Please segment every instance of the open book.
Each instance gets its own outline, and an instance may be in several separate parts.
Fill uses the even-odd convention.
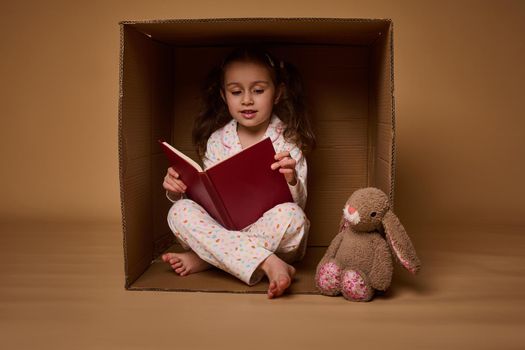
[[[272,170],[271,166],[275,161],[275,151],[270,138],[266,138],[261,141],[222,161],[215,164],[204,171],[196,162],[164,141],[158,140],[167,156],[171,165],[179,174],[179,178],[187,185],[186,196],[202,206],[216,221],[228,230],[241,230],[256,221],[268,210],[279,204],[293,201],[291,193],[283,174],[277,170]]]

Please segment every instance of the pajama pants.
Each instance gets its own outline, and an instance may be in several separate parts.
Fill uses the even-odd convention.
[[[294,203],[284,203],[276,206],[268,211],[254,223],[240,231],[227,230],[215,221],[200,205],[189,199],[180,199],[174,203],[169,211],[167,219],[170,228],[179,242],[185,250],[191,249],[203,260],[233,275],[249,285],[253,285],[259,282],[264,275],[263,271],[257,267],[269,256],[274,253],[286,262],[291,263],[302,259],[306,251],[306,244],[310,223],[300,206]]]

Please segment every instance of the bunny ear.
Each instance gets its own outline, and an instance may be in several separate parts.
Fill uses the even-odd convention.
[[[417,256],[414,248],[403,226],[395,214],[389,210],[383,218],[383,224],[385,231],[387,240],[392,250],[395,254],[402,265],[409,271],[414,274],[418,272],[420,268],[420,262]]]

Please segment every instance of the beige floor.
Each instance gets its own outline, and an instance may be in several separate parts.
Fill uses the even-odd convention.
[[[266,300],[262,294],[243,294],[168,292],[137,292],[124,290],[122,247],[120,224],[57,223],[35,224],[0,224],[0,340],[2,349],[242,349],[300,349],[401,348],[426,349],[448,348],[463,349],[525,349],[525,227],[505,228],[462,229],[456,228],[410,229],[424,267],[420,275],[413,277],[401,269],[396,270],[393,286],[388,294],[369,303],[350,303],[342,299],[313,295],[293,295],[274,300]]]

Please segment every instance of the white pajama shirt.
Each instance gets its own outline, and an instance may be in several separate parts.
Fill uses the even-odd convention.
[[[268,127],[263,138],[270,137],[276,152],[289,151],[292,158],[296,160],[296,169],[297,184],[293,186],[289,185],[294,203],[283,203],[269,210],[254,223],[240,231],[227,230],[214,220],[200,205],[189,199],[171,199],[166,191],[169,200],[173,202],[167,218],[169,226],[184,249],[191,249],[201,258],[211,264],[235,276],[249,285],[257,284],[264,275],[258,267],[272,252],[289,263],[302,259],[306,250],[306,244],[310,223],[303,211],[306,204],[307,192],[306,184],[307,178],[307,163],[301,151],[296,145],[283,140],[284,123],[273,113]],[[203,161],[205,169],[243,150],[237,134],[237,121],[233,118],[228,124],[213,133],[208,140],[207,147]]]

